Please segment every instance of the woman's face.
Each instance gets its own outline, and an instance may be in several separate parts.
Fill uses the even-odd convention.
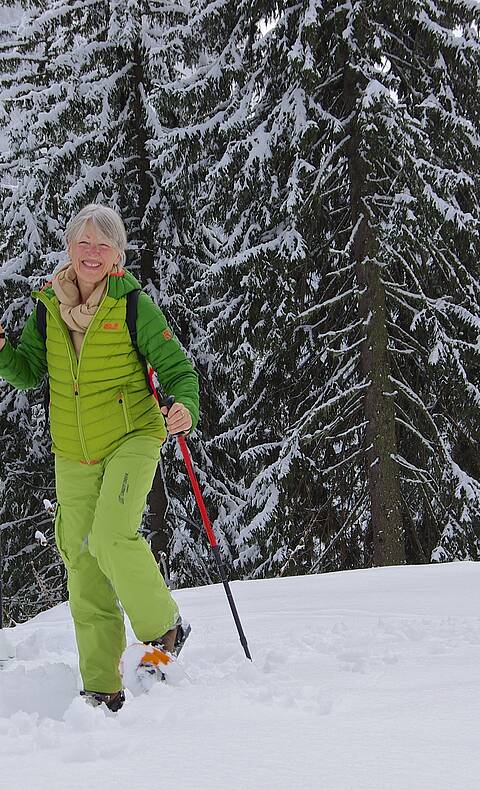
[[[98,283],[111,272],[115,264],[119,262],[121,257],[120,252],[103,237],[92,222],[88,220],[82,233],[77,239],[68,245],[69,256],[77,275],[77,279],[89,284]]]

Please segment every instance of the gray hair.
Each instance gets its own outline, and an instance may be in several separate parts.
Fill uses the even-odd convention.
[[[105,239],[120,252],[121,256],[120,264],[124,266],[126,258],[125,250],[127,245],[127,237],[124,224],[119,214],[109,207],[99,204],[88,204],[75,215],[68,223],[65,232],[65,239],[67,245],[78,239],[83,232],[88,221],[91,221],[96,228]]]

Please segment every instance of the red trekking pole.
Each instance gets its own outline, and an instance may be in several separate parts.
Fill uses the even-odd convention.
[[[185,436],[181,434],[176,435],[188,473],[195,497],[216,563],[220,577],[224,587],[230,607],[237,629],[242,646],[248,659],[252,660],[248,645],[230,588],[221,557],[220,552],[212,526],[210,522],[198,481],[194,471],[190,454],[186,441]],[[175,401],[174,396],[169,396],[160,404],[170,408]]]

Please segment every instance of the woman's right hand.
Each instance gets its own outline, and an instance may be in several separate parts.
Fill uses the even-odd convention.
[[[5,344],[4,331],[3,327],[0,323],[0,351],[2,350]]]

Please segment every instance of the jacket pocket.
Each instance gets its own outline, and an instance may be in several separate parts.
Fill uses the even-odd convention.
[[[131,421],[129,412],[128,399],[126,391],[118,392],[117,399],[118,407],[122,409],[123,417],[125,425],[125,429],[127,433],[133,430],[132,422]]]

